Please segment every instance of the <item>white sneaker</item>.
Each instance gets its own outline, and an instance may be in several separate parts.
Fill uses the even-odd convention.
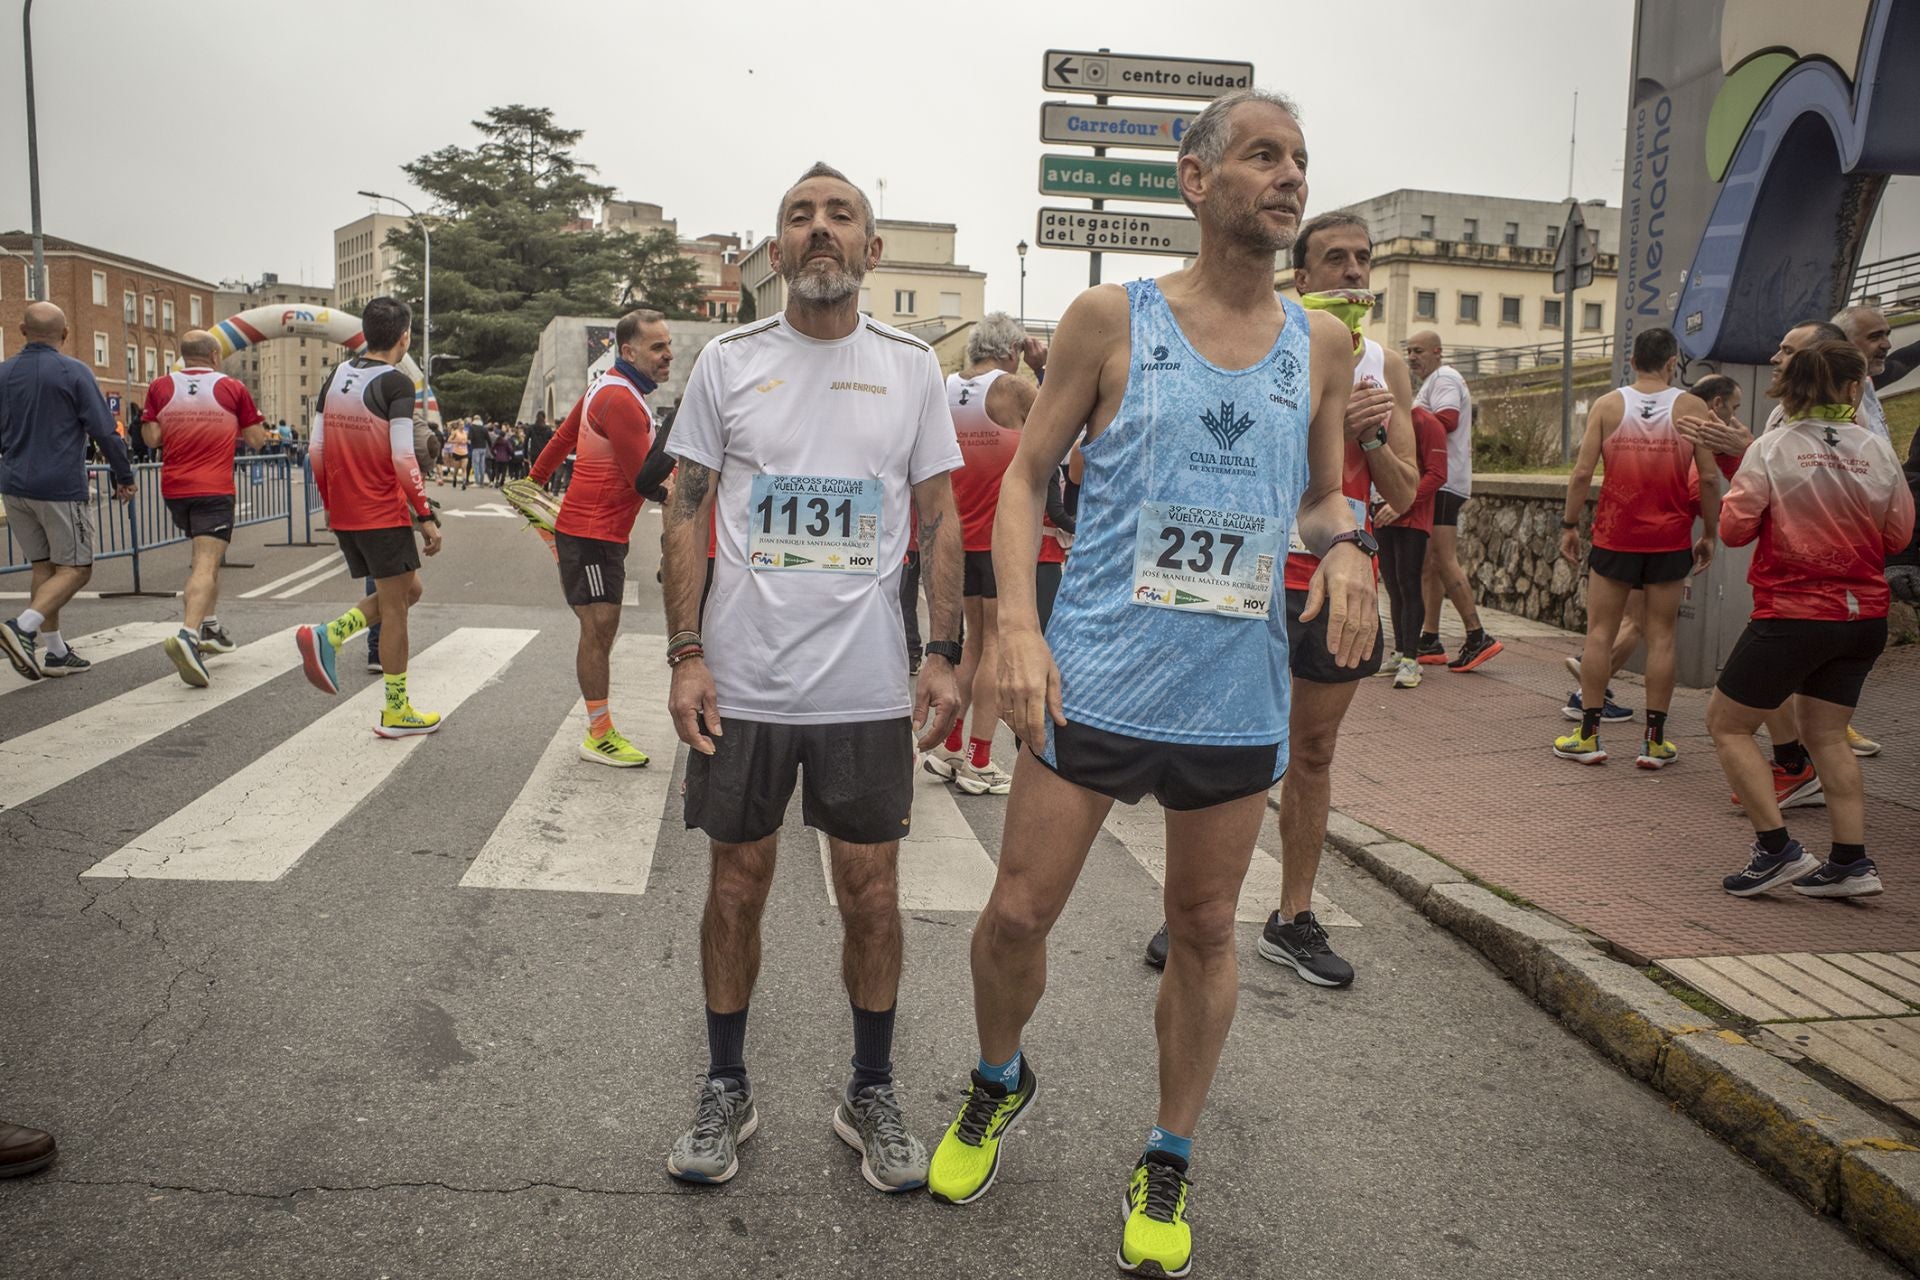
[[[1006,795],[1010,791],[1012,776],[990,761],[984,766],[976,768],[963,759],[959,763],[952,781],[960,790],[971,795]]]
[[[1566,668],[1576,680],[1581,680],[1581,657],[1569,655],[1563,659]]]
[[[1419,687],[1422,678],[1418,663],[1415,659],[1408,657],[1400,657],[1393,678],[1393,687],[1397,689],[1409,689]]]
[[[923,754],[921,763],[923,768],[931,774],[945,781],[953,782],[959,770],[966,762],[966,753],[947,750],[944,742],[931,751]]]
[[[1381,666],[1373,675],[1377,677],[1391,677],[1395,675],[1398,663],[1410,660],[1391,653],[1386,656]]]

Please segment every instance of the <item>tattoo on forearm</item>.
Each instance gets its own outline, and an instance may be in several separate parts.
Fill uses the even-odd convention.
[[[923,516],[920,521],[919,540],[923,547],[930,545],[934,542],[944,523],[944,513],[936,513],[927,516]]]
[[[683,459],[680,463],[672,497],[666,515],[667,521],[687,520],[695,517],[710,490],[714,474],[712,469]]]

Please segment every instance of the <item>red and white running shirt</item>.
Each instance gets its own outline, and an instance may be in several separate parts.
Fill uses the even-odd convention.
[[[529,473],[534,482],[543,486],[570,453],[575,455],[574,468],[555,523],[555,530],[573,536],[625,544],[630,541],[633,525],[644,501],[633,485],[652,445],[655,421],[639,387],[616,369],[609,369],[576,403]]]
[[[1346,440],[1343,447],[1342,492],[1353,511],[1359,528],[1372,532],[1369,498],[1371,493],[1371,474],[1365,451],[1357,442]],[[1366,339],[1357,355],[1354,371],[1353,389],[1385,387],[1384,351],[1376,341]],[[1319,557],[1291,550],[1285,560],[1283,579],[1285,590],[1308,590],[1320,562]],[[1299,538],[1296,525],[1293,537]]]
[[[1758,541],[1747,578],[1753,589],[1753,617],[1843,621],[1886,617],[1890,592],[1884,576],[1886,556],[1904,549],[1914,534],[1914,498],[1888,440],[1857,424],[1807,418],[1794,420],[1761,436],[1746,452],[1720,508],[1720,536],[1730,547]]]
[[[945,390],[964,464],[950,478],[963,533],[963,548],[967,551],[990,551],[999,495],[1004,475],[1017,450],[1021,433],[995,423],[985,410],[990,387],[1006,373],[998,368],[970,378],[955,372],[946,379]]]
[[[163,499],[234,495],[233,465],[240,432],[264,421],[245,385],[237,380],[208,368],[189,368],[164,376],[150,384],[144,403],[144,419],[158,423],[162,433],[161,488]]]
[[[413,412],[415,391],[411,379],[394,366],[359,357],[333,368],[323,384],[310,440],[310,457],[316,482],[333,529],[355,530],[411,526],[411,515],[427,516],[430,508],[414,450]]]
[[[1678,433],[1672,422],[1673,405],[1683,391],[1677,387],[1647,394],[1627,385],[1613,392],[1624,400],[1622,421],[1603,441],[1604,475],[1592,525],[1592,545],[1615,552],[1660,553],[1690,549],[1694,540],[1692,531],[1696,498],[1689,495],[1690,484],[1697,487],[1694,446]]]

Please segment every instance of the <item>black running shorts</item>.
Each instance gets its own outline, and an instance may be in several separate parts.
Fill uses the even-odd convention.
[[[991,551],[965,551],[964,556],[963,597],[997,598],[997,587]]]
[[[880,844],[901,839],[909,832],[914,770],[914,745],[908,718],[826,724],[797,725],[724,717],[714,757],[691,751],[686,774],[685,823],[721,843],[744,844],[764,838],[780,829],[797,781],[802,779],[803,822],[826,835],[851,843]]]
[[[1308,596],[1307,590],[1289,589],[1285,591],[1286,600],[1290,671],[1295,678],[1327,684],[1347,683],[1373,675],[1380,670],[1384,656],[1384,639],[1382,629],[1376,619],[1376,641],[1370,654],[1357,666],[1351,668],[1340,666],[1328,648],[1329,613],[1324,604],[1319,614],[1309,622],[1300,621]]]
[[[1438,526],[1457,526],[1461,510],[1469,499],[1444,488],[1434,491],[1434,508],[1433,525]]]
[[[1278,744],[1254,746],[1221,746],[1168,743],[1134,738],[1071,722],[1063,726],[1049,723],[1049,749],[1052,759],[1036,754],[1038,760],[1064,780],[1131,806],[1150,793],[1165,809],[1183,811],[1206,809],[1267,791],[1282,775]]]
[[[421,554],[411,525],[373,529],[332,531],[352,576],[377,580],[405,575],[421,568]]]
[[[1753,618],[1736,643],[1715,683],[1718,690],[1736,703],[1766,711],[1778,708],[1788,697],[1797,694],[1847,707],[1856,707],[1865,681],[1889,637],[1886,617],[1848,621]]]
[[[1609,579],[1636,588],[1684,580],[1692,572],[1693,560],[1691,549],[1650,553],[1617,551],[1596,546],[1590,549],[1589,566],[1591,571]]]
[[[177,527],[189,537],[214,537],[224,541],[231,541],[235,512],[235,498],[231,495],[209,495],[166,499],[166,505]]]
[[[625,562],[629,549],[629,543],[580,537],[555,530],[554,537],[559,570],[566,602],[571,606],[595,604],[621,605],[626,577]]]

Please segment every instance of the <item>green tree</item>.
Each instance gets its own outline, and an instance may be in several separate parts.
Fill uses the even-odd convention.
[[[754,295],[751,289],[747,288],[743,283],[741,290],[741,298],[737,313],[737,319],[739,323],[744,324],[757,319],[757,308]]]
[[[582,131],[560,128],[549,109],[512,105],[490,109],[474,125],[482,137],[476,147],[445,146],[403,167],[416,186],[428,195],[432,222],[435,356],[447,355],[433,381],[445,414],[479,413],[509,420],[516,414],[540,334],[559,315],[603,316],[612,309],[626,280],[676,277],[655,264],[657,245],[641,255],[636,236],[594,234],[583,225],[583,216],[611,195],[612,188],[591,180],[595,169],[573,153]],[[418,226],[410,224],[389,234],[388,243],[399,251],[397,291],[415,305],[415,353],[420,351],[422,244]],[[639,265],[648,265],[653,276],[636,275]]]
[[[629,286],[623,297],[623,305],[658,310],[671,319],[705,319],[703,291],[696,262],[679,253],[677,238],[664,228],[643,237],[627,235],[622,237],[629,245],[624,273]]]

